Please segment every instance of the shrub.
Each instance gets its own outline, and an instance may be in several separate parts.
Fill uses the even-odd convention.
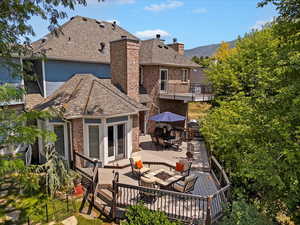
[[[243,200],[238,200],[240,201],[234,201],[231,206],[231,210],[230,208],[225,209],[225,215],[219,225],[269,225],[274,224],[270,221],[268,219],[265,215],[261,214],[254,205],[250,204]]]
[[[171,222],[166,215],[162,212],[154,211],[150,211],[148,208],[141,204],[137,204],[139,205],[130,206],[126,214],[126,221],[122,222],[121,225],[179,225],[182,223],[176,222]]]

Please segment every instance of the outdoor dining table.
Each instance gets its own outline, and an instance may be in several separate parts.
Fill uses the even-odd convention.
[[[171,185],[180,180],[183,178],[184,178],[184,176],[180,174],[176,174],[175,172],[166,170],[166,169],[161,168],[145,174],[143,176],[147,178],[153,179],[156,183],[158,185],[162,188],[168,189]]]

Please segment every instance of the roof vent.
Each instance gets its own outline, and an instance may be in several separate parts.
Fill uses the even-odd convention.
[[[41,39],[41,42],[44,43],[47,41],[47,37],[45,37]]]
[[[116,26],[116,21],[113,21],[112,25],[112,29],[115,30]]]
[[[159,39],[161,38],[161,35],[160,34],[156,34],[156,38]]]
[[[177,43],[177,38],[173,38],[173,42],[174,44]]]
[[[70,20],[72,20],[76,17],[71,17]]]
[[[82,18],[83,21],[87,21],[87,18],[83,17]]]
[[[160,48],[164,47],[162,45],[158,45],[159,49]]]
[[[104,51],[105,47],[105,43],[103,42],[101,42],[100,45],[99,51],[102,52]]]
[[[168,46],[164,46],[165,49],[168,49]]]
[[[122,39],[127,39],[127,36],[126,35],[122,35],[121,38]]]
[[[99,26],[102,28],[106,27],[105,26],[103,22],[100,22]]]

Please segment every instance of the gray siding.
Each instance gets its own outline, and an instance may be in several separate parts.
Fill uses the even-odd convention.
[[[46,92],[47,96],[51,95],[51,94],[73,75],[76,74],[80,73],[84,74],[89,73],[94,75],[98,77],[105,78],[111,77],[111,74],[110,65],[106,64],[89,63],[79,62],[62,61],[54,60],[49,60],[45,62],[45,68],[46,88]]]

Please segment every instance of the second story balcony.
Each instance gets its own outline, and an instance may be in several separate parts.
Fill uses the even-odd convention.
[[[186,102],[200,102],[211,101],[214,97],[213,91],[211,85],[206,85],[199,83],[192,83],[188,82],[184,83],[173,83],[169,81],[167,82],[161,82],[160,85],[160,97],[161,99],[165,99],[182,100]]]

